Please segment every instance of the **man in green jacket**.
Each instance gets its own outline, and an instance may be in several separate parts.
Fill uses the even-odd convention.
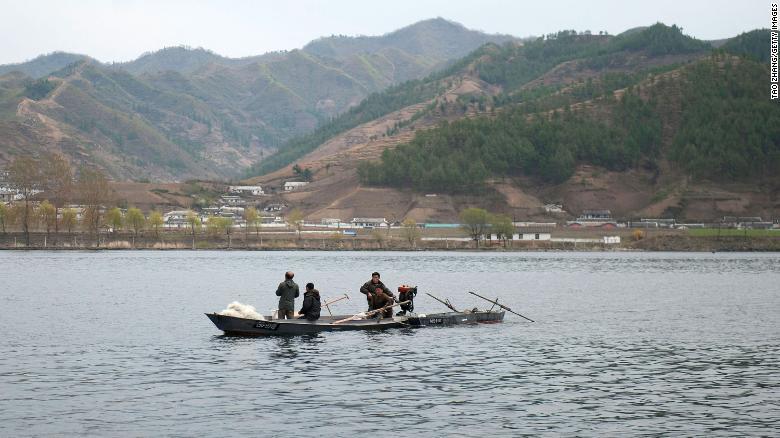
[[[293,281],[294,273],[290,271],[285,273],[285,281],[279,284],[275,295],[280,296],[278,308],[279,309],[278,318],[280,319],[294,319],[294,300],[300,295],[299,290],[299,286]]]
[[[375,296],[382,294],[386,295],[390,298],[391,302],[395,300],[395,298],[391,290],[383,284],[380,279],[380,274],[377,272],[372,272],[372,279],[367,282],[360,288],[360,292],[366,295],[368,307],[368,310],[375,310],[374,305],[380,301],[385,302],[381,297],[379,301],[375,300]]]

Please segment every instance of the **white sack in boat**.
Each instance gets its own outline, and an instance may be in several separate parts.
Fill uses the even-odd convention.
[[[220,315],[228,316],[251,319],[260,320],[265,320],[265,317],[256,312],[256,310],[253,306],[240,303],[241,302],[234,301],[228,305],[226,309],[218,313]]]

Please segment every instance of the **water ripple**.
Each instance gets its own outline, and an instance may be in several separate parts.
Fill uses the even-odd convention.
[[[7,436],[110,435],[220,436],[246,434],[296,436],[307,430],[327,436],[420,434],[426,436],[615,435],[776,435],[780,408],[780,291],[780,256],[768,254],[458,253],[360,253],[130,252],[84,253],[0,252],[6,274],[0,300],[4,305],[0,363],[0,421]],[[501,325],[318,334],[300,337],[250,339],[221,336],[201,312],[217,310],[234,299],[268,309],[274,307],[273,287],[286,269],[295,270],[301,282],[314,280],[326,297],[349,291],[353,299],[337,308],[345,313],[361,310],[365,304],[354,290],[377,268],[389,284],[409,282],[452,299],[459,307],[483,306],[465,291],[479,289],[539,321],[531,325],[512,315]],[[438,304],[421,294],[416,307],[425,311],[442,310]]]

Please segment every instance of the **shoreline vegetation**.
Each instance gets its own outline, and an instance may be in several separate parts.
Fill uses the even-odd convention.
[[[720,234],[698,230],[678,231],[645,231],[641,238],[637,238],[634,230],[618,230],[608,234],[622,237],[620,243],[610,244],[595,242],[603,233],[591,233],[587,232],[567,233],[571,238],[592,241],[557,241],[483,240],[477,249],[474,241],[461,236],[438,236],[433,240],[424,240],[425,236],[411,241],[400,234],[366,230],[355,236],[342,235],[336,232],[324,234],[300,236],[294,232],[236,233],[230,236],[205,234],[193,237],[191,233],[179,231],[166,231],[158,233],[144,233],[135,237],[133,233],[123,232],[101,234],[99,244],[95,235],[81,232],[55,234],[42,232],[30,232],[30,246],[25,245],[25,237],[23,232],[8,232],[0,235],[0,250],[246,250],[274,251],[279,250],[364,251],[477,251],[486,252],[565,251],[666,251],[689,252],[749,251],[766,252],[780,251],[780,233],[727,230]]]

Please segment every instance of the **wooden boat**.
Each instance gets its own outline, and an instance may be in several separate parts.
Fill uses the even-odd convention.
[[[410,326],[407,322],[409,318],[405,316],[394,317],[379,319],[363,319],[351,320],[340,323],[336,323],[350,318],[354,315],[321,316],[317,321],[309,321],[305,319],[271,319],[259,320],[242,318],[211,313],[205,315],[214,323],[216,327],[227,335],[240,336],[254,336],[303,335],[329,331],[370,330],[376,330]]]
[[[499,323],[503,321],[504,311],[466,311],[429,314],[412,314],[380,319],[359,319],[336,323],[349,319],[353,315],[345,315],[323,316],[315,321],[309,321],[305,319],[272,319],[258,320],[222,315],[215,313],[207,313],[206,316],[214,323],[216,327],[227,335],[238,336],[257,336],[302,335],[333,331],[366,330],[379,330],[391,328],[409,327],[448,326],[463,324],[492,323]]]
[[[406,323],[413,327],[442,326],[448,326],[464,324],[491,323],[502,323],[505,313],[504,311],[484,310],[475,310],[469,311],[453,312],[426,314],[410,314]]]
[[[303,319],[272,319],[268,316],[260,320],[223,315],[216,313],[207,313],[206,316],[221,330],[227,335],[242,336],[254,336],[303,335],[331,331],[368,330],[378,330],[391,328],[410,327],[449,326],[465,324],[494,323],[501,323],[505,315],[505,310],[532,321],[494,300],[487,299],[473,292],[469,292],[498,306],[504,310],[481,310],[477,309],[458,311],[449,302],[434,298],[448,306],[453,312],[425,314],[410,313],[377,319],[370,317],[380,312],[411,303],[404,301],[365,313],[354,315],[335,315],[321,316],[316,322]]]

